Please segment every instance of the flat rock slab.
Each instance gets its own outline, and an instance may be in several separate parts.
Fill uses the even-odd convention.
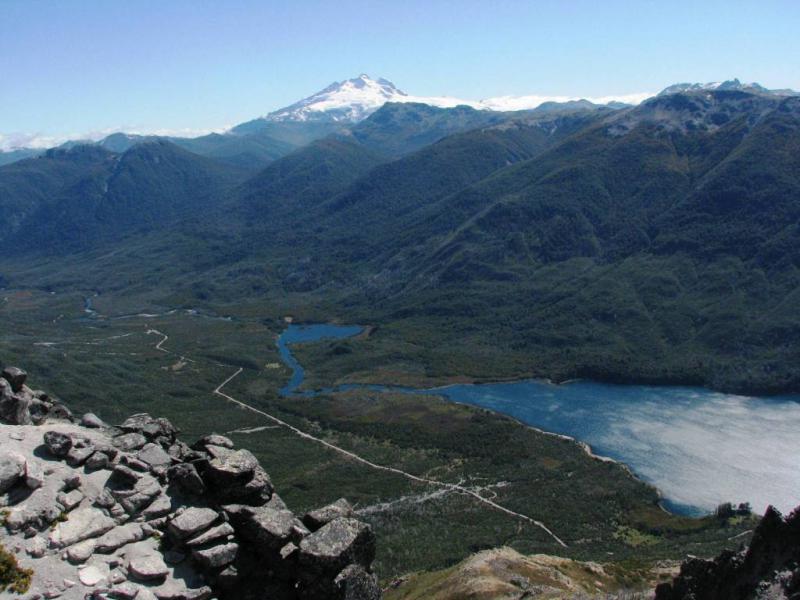
[[[303,523],[312,530],[316,530],[335,519],[339,517],[353,517],[353,509],[349,502],[344,498],[340,498],[339,500],[324,507],[310,511],[303,516]]]
[[[137,523],[129,523],[115,528],[107,532],[97,539],[95,544],[97,553],[110,553],[125,545],[142,540],[146,536],[141,524]]]
[[[217,512],[209,508],[205,508],[191,507],[170,521],[168,528],[169,533],[177,540],[182,540],[208,528],[216,521],[219,516]]]
[[[100,510],[96,508],[79,508],[70,514],[67,521],[59,523],[50,534],[50,545],[57,548],[63,548],[90,538],[98,537],[115,527],[115,521],[107,516]]]
[[[168,466],[172,464],[172,457],[157,444],[150,443],[144,446],[136,455],[137,459],[145,463],[151,467],[162,466]]]
[[[193,550],[192,555],[195,560],[202,566],[207,569],[214,569],[222,567],[231,563],[236,557],[238,550],[238,544],[234,543],[227,543],[203,549],[199,549]]]
[[[96,565],[88,565],[79,570],[78,574],[80,581],[84,586],[93,587],[106,580],[107,572]]]
[[[112,441],[113,445],[120,450],[128,452],[142,448],[147,442],[146,438],[139,433],[132,432],[115,437]]]
[[[192,547],[200,546],[208,543],[228,536],[234,534],[234,528],[227,522],[205,531],[187,541],[185,545]]]
[[[164,579],[169,574],[169,569],[160,554],[154,550],[150,552],[152,553],[135,555],[128,560],[128,571],[131,577],[143,581],[152,581]]]
[[[206,474],[213,482],[222,486],[245,483],[251,479],[255,470],[259,465],[257,460],[253,454],[246,450],[242,449],[211,460],[206,470]]]

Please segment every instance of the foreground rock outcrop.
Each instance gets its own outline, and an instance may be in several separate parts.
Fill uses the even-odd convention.
[[[755,530],[748,547],[737,552],[727,551],[712,560],[693,558],[683,563],[679,574],[672,582],[659,585],[656,590],[656,600],[795,600],[800,599],[800,506],[787,517],[783,517],[774,507],[769,507]]]
[[[373,600],[382,596],[371,567],[375,553],[375,538],[369,526],[353,518],[346,499],[299,517],[287,508],[274,489],[268,474],[249,451],[235,448],[230,438],[209,434],[190,447],[176,437],[178,432],[168,420],[138,413],[117,426],[106,426],[96,415],[84,415],[78,424],[64,404],[26,386],[25,372],[7,367],[0,378],[0,499],[4,521],[0,542],[15,555],[21,567],[34,569],[28,598],[149,600],[258,599],[310,599]]]

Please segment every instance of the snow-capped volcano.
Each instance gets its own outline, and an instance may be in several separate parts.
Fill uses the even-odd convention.
[[[267,115],[265,119],[275,121],[315,121],[319,120],[349,122],[356,122],[362,120],[388,102],[417,102],[446,108],[464,104],[475,106],[479,103],[444,97],[419,97],[409,95],[399,89],[391,82],[383,78],[373,79],[363,74],[356,78],[334,83],[317,93],[296,103]]]
[[[546,102],[562,102],[585,100],[599,104],[614,102],[637,104],[653,94],[634,94],[596,98],[584,98],[568,96],[504,96],[479,100],[469,100],[446,96],[416,96],[408,94],[398,88],[391,82],[383,78],[373,79],[364,74],[356,78],[334,83],[317,93],[289,106],[268,114],[264,119],[268,121],[300,121],[359,122],[388,102],[403,103],[420,103],[443,108],[451,108],[457,106],[468,106],[477,110],[511,111],[533,109]]]

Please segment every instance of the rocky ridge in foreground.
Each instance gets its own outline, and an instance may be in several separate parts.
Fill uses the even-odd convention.
[[[177,439],[178,432],[168,420],[137,413],[118,426],[108,426],[89,413],[78,422],[64,405],[44,393],[27,388],[25,372],[9,366],[0,378],[0,505],[4,506],[0,542],[23,569],[31,569],[26,598],[145,600],[261,599],[298,600],[310,599],[373,600],[382,596],[371,567],[375,552],[375,537],[368,525],[352,518],[352,509],[346,499],[298,517],[288,509],[274,489],[268,475],[249,451],[236,448],[229,438],[211,434],[190,446]]]
[[[770,505],[756,528],[748,547],[737,552],[725,551],[713,560],[693,558],[683,563],[679,574],[672,582],[659,585],[656,590],[655,600],[800,600],[800,506],[785,517]]]

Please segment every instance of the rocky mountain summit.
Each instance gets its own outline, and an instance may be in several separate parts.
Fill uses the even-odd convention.
[[[274,489],[267,473],[249,451],[236,448],[228,437],[210,434],[190,446],[177,438],[178,431],[165,419],[137,413],[118,426],[108,426],[93,414],[86,414],[78,421],[63,404],[44,393],[27,388],[25,371],[9,366],[0,377],[0,493],[4,528],[0,534],[0,591],[23,593],[26,598],[145,600],[262,599],[312,599],[373,600],[382,596],[371,567],[375,552],[375,538],[369,526],[353,518],[351,505],[344,499],[300,517],[289,510]]]

